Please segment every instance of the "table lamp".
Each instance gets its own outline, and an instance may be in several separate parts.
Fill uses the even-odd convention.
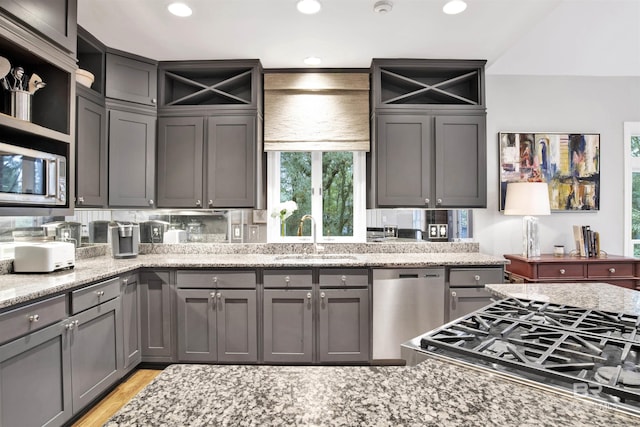
[[[507,185],[504,215],[523,215],[523,251],[522,255],[527,258],[540,256],[540,245],[538,219],[536,215],[550,215],[550,207],[548,189],[547,183],[541,182],[510,182]]]

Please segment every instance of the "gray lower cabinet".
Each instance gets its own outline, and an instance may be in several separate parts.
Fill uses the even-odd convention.
[[[138,274],[133,274],[122,278],[122,295],[121,299],[122,303],[123,331],[123,345],[124,365],[123,367],[126,373],[136,367],[141,361],[142,349],[140,319],[140,296],[138,278]]]
[[[264,289],[263,332],[264,362],[287,363],[311,363],[313,359],[313,343],[314,337],[312,288],[307,289]]]
[[[69,323],[65,320],[4,345],[0,346],[0,419],[0,423],[3,427],[42,426],[60,426],[72,416],[71,381],[70,335],[64,325]]]
[[[120,296],[70,317],[66,325],[70,342],[72,393],[73,411],[76,413],[87,406],[97,397],[121,377],[122,369],[122,325]]]
[[[141,271],[139,275],[140,314],[142,353],[142,362],[172,362],[172,335],[171,331],[172,317],[172,289],[170,283],[170,271]]]
[[[319,342],[319,362],[367,362],[370,358],[370,344],[369,289],[320,289],[319,308],[319,324],[318,328]]]
[[[376,119],[375,176],[371,179],[376,189],[375,194],[377,206],[384,207],[463,208],[486,207],[486,135],[484,114],[466,115],[384,114],[377,114]]]
[[[452,321],[466,315],[491,303],[492,299],[492,295],[489,291],[485,289],[485,285],[491,283],[502,283],[504,280],[504,267],[448,267],[447,276],[448,303],[446,307],[446,314],[448,321]]]
[[[108,109],[109,172],[109,179],[108,202],[111,207],[154,207],[155,189],[155,166],[156,116],[130,111],[123,111],[115,109]]]
[[[199,362],[257,362],[257,291],[253,289],[180,289],[176,291],[177,299],[178,357],[180,361]]]
[[[76,165],[76,207],[103,207],[107,205],[107,150],[106,109],[103,101],[102,105],[78,95],[77,100],[77,121],[76,148],[77,152]]]

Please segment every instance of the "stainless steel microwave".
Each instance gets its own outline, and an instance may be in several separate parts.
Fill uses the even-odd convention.
[[[65,156],[22,147],[0,142],[0,204],[4,205],[57,206],[67,205],[67,160]]]

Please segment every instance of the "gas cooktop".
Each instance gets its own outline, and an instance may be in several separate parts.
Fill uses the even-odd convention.
[[[591,399],[640,416],[640,316],[629,315],[528,300],[509,298],[495,303],[432,331],[420,338],[420,346],[423,352],[443,358],[454,360],[539,384],[543,384],[583,398]]]

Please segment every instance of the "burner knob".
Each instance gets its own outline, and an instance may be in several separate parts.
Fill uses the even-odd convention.
[[[563,275],[566,273],[566,270],[564,269],[560,269],[559,272],[562,276]]]

